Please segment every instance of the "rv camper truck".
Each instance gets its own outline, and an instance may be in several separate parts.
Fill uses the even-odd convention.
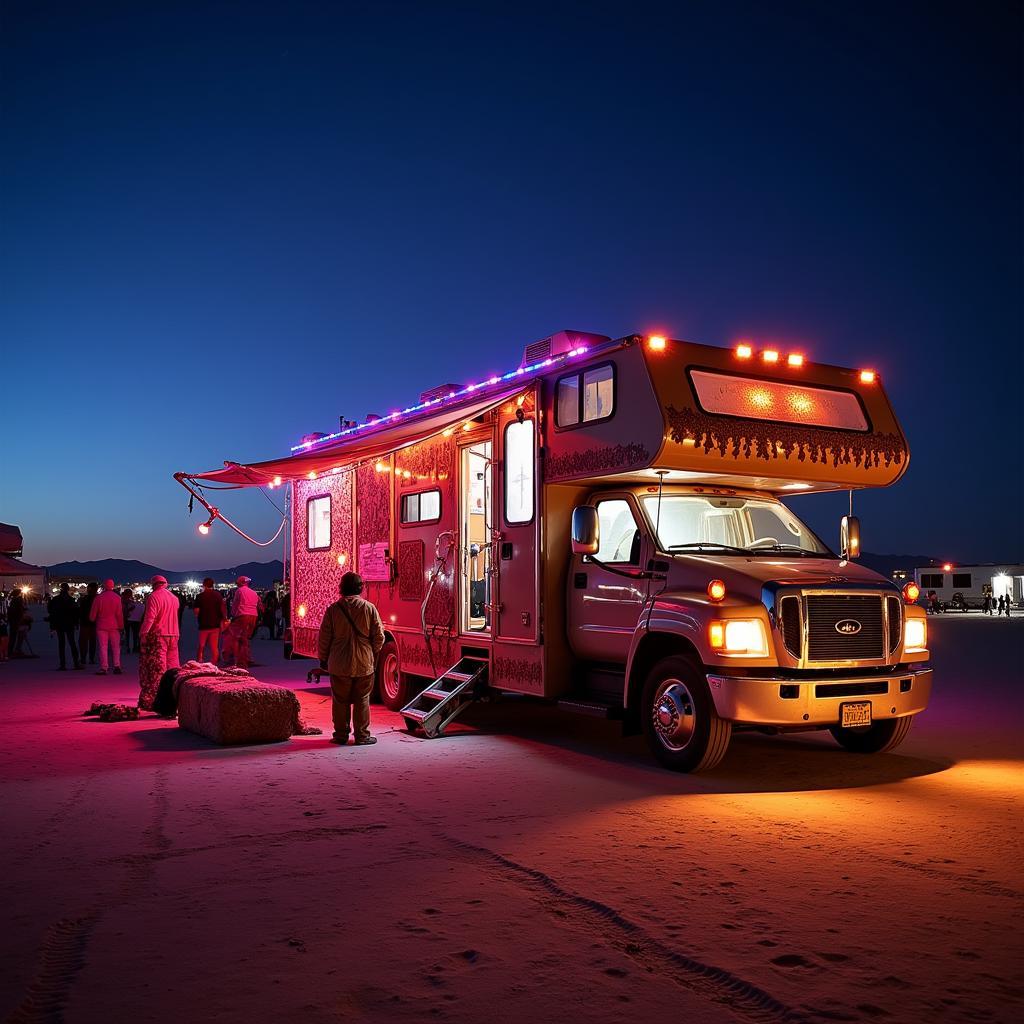
[[[860,526],[852,515],[842,519],[838,554],[815,535],[781,499],[799,493],[889,486],[905,472],[910,452],[877,373],[812,363],[799,354],[751,345],[723,348],[652,336],[607,337],[565,330],[528,346],[518,368],[480,380],[435,386],[408,408],[307,438],[286,457],[177,477],[218,519],[205,488],[290,486],[291,643],[295,653],[316,658],[320,622],[346,569],[358,570],[382,615],[387,637],[376,668],[378,697],[419,735],[434,737],[477,699],[501,693],[530,695],[582,712],[622,719],[626,732],[642,732],[660,763],[678,771],[708,769],[723,757],[734,731],[828,730],[847,751],[880,752],[897,746],[928,702],[931,686],[925,612],[891,582],[858,565]]]

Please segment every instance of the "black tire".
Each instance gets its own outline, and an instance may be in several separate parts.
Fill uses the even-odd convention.
[[[849,752],[865,754],[872,753],[882,753],[893,750],[903,742],[910,730],[913,720],[913,715],[904,717],[881,720],[864,729],[844,729],[835,725],[829,730],[839,745]]]
[[[643,688],[640,710],[645,737],[654,756],[665,768],[680,772],[697,772],[711,769],[720,762],[726,752],[731,737],[732,723],[717,716],[704,673],[688,657],[678,655],[665,658],[656,664],[647,677]]]
[[[399,648],[395,641],[386,641],[379,654],[377,661],[375,688],[380,702],[391,711],[400,711],[415,695],[415,690],[408,675],[401,670],[401,661]]]

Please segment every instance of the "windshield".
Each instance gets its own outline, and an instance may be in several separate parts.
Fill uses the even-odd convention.
[[[657,494],[644,496],[643,503],[662,550],[723,552],[747,555],[780,553],[833,557],[828,548],[783,504],[768,499],[674,494],[664,494],[659,515]]]

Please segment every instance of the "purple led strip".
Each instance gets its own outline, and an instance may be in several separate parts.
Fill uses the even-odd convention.
[[[368,428],[386,425],[403,416],[460,398],[479,390],[549,367],[557,362],[576,357],[589,351],[587,346],[580,346],[565,353],[525,367],[501,375],[493,376],[480,384],[471,384],[460,390],[451,392],[447,395],[393,412],[376,420],[360,423],[355,426],[291,447],[290,452],[308,451],[313,447],[331,441],[346,437]]]

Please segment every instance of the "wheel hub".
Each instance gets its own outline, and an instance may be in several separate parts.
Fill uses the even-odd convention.
[[[671,679],[665,681],[658,690],[653,704],[652,715],[655,732],[666,747],[673,750],[681,750],[691,741],[695,728],[695,711],[693,699],[685,684],[679,680]]]
[[[386,656],[382,669],[382,683],[388,697],[394,699],[398,694],[400,682],[398,668],[398,660],[395,655],[391,654]]]

